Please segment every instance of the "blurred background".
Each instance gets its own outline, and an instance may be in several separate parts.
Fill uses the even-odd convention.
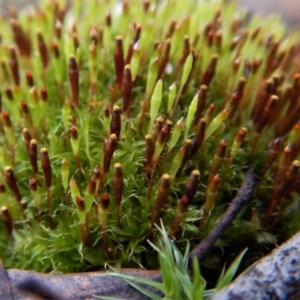
[[[295,27],[296,25],[300,25],[300,0],[228,0],[231,1],[237,1],[241,7],[245,8],[251,12],[254,12],[262,14],[276,13],[281,15],[282,18],[286,23],[288,27]],[[34,3],[38,3],[40,0],[0,0],[0,10],[5,13],[10,6],[26,7],[24,6]]]
[[[239,4],[244,8],[245,8],[251,12],[257,12],[261,14],[266,14],[275,13],[280,14],[282,18],[286,23],[290,27],[294,27],[300,24],[300,0],[238,0]]]

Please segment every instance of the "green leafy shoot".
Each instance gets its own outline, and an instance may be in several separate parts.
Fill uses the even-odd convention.
[[[248,248],[246,248],[246,249],[242,251],[230,266],[228,270],[227,270],[224,275],[225,267],[224,265],[224,267],[219,278],[216,286],[216,290],[220,290],[221,289],[230,283],[235,275],[237,270],[239,267],[242,259]]]
[[[148,241],[151,246],[157,251],[159,260],[162,278],[162,283],[151,280],[145,278],[127,275],[120,273],[105,273],[98,276],[116,276],[125,280],[129,284],[143,294],[147,296],[151,299],[161,299],[159,296],[136,283],[144,284],[150,287],[152,287],[163,293],[165,299],[187,299],[196,300],[203,299],[205,286],[206,284],[204,279],[202,278],[198,261],[196,260],[193,261],[193,275],[191,278],[188,267],[190,247],[188,242],[183,256],[180,251],[170,239],[161,220],[161,228],[156,226],[160,234],[160,238],[156,246],[152,242]],[[96,296],[101,299],[113,299],[108,297]]]

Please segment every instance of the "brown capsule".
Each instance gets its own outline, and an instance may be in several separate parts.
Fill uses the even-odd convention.
[[[215,37],[215,34],[213,30],[209,31],[209,32],[206,38],[207,46],[209,48],[211,48],[213,45]]]
[[[94,168],[93,172],[93,176],[94,176],[96,180],[100,180],[101,176],[101,171],[98,165]]]
[[[183,197],[186,197],[188,200],[188,204],[192,204],[191,203],[197,191],[200,177],[200,172],[197,170],[193,170],[190,175],[184,191]]]
[[[23,128],[22,133],[24,142],[27,149],[29,152],[29,145],[32,138],[30,133],[28,129],[27,128]]]
[[[218,60],[218,56],[217,54],[213,54],[210,61],[208,66],[205,72],[202,77],[201,82],[202,85],[206,85],[209,89],[209,87],[215,75]]]
[[[171,232],[171,237],[175,237],[179,229],[180,225],[182,222],[184,218],[184,216],[188,209],[189,203],[188,198],[185,196],[183,196],[179,201],[177,205],[175,216],[172,223]]]
[[[142,25],[141,24],[137,24],[135,27],[134,35],[133,40],[134,44],[137,43],[140,39],[141,32],[142,28]]]
[[[230,110],[229,118],[232,118],[234,115],[243,97],[244,93],[244,91],[247,80],[245,77],[241,77],[237,85],[234,95],[234,97],[232,97],[230,102],[229,103],[229,107],[228,107]]]
[[[37,153],[37,141],[34,139],[32,139],[29,144],[29,160],[33,170],[34,174],[38,174],[38,170]]]
[[[209,123],[212,116],[215,110],[216,106],[215,102],[214,104],[213,102],[208,108],[205,113],[204,117],[206,120],[207,125]]]
[[[13,172],[13,171],[10,166],[6,166],[8,167],[5,167],[5,174],[6,182],[9,188],[10,189],[21,206],[22,208],[23,206],[21,203],[21,201],[22,197],[19,189],[17,183],[15,176]]]
[[[71,33],[77,33],[77,25],[76,21],[74,21],[71,26]]]
[[[31,99],[30,99],[33,105],[36,106],[39,104],[39,98],[36,86],[34,86],[29,90],[30,96],[31,94]]]
[[[113,178],[113,182],[114,198],[116,206],[118,206],[120,205],[123,193],[124,185],[124,180],[123,176],[122,167],[120,163],[116,163],[114,166]]]
[[[261,27],[260,26],[258,27],[254,30],[250,36],[250,39],[253,41],[256,39],[259,34],[261,30]]]
[[[296,73],[294,76],[293,80],[293,84],[290,90],[289,98],[289,104],[288,108],[286,112],[286,117],[287,115],[289,119],[292,113],[293,114],[295,111],[298,105],[298,101],[300,93],[300,73]]]
[[[235,58],[232,63],[232,69],[235,74],[239,71],[241,61],[240,57],[236,58]]]
[[[247,132],[247,129],[245,128],[241,128],[238,132],[235,138],[234,143],[239,144],[239,145],[243,143],[245,136]]]
[[[59,40],[61,39],[62,31],[62,24],[60,20],[58,18],[55,22],[55,26],[54,26],[56,38]]]
[[[0,194],[5,194],[6,190],[4,183],[1,181],[0,182]]]
[[[134,26],[135,31],[134,32],[134,36],[132,40],[129,45],[125,62],[125,65],[129,65],[131,62],[132,57],[133,55],[134,49],[134,45],[138,42],[140,38],[141,28],[142,28],[140,24],[136,24],[138,25]]]
[[[117,36],[115,40],[115,42],[114,59],[116,74],[116,81],[115,79],[116,85],[121,86],[122,84],[123,75],[124,65],[124,60],[123,43],[123,39],[121,36]]]
[[[297,55],[297,51],[298,51],[297,47],[294,43],[293,46],[292,44],[288,50],[287,54],[283,63],[282,68],[283,71],[286,72],[291,69],[294,59]]]
[[[12,218],[9,211],[7,206],[3,206],[2,208],[1,206],[1,217],[6,227],[7,233],[9,236],[10,238],[12,235],[14,226],[13,223]]]
[[[201,118],[197,127],[196,134],[196,135],[192,142],[192,146],[191,155],[195,155],[199,149],[202,144],[203,140],[204,141],[206,125],[206,120],[207,119],[203,118],[202,119]]]
[[[29,57],[31,53],[31,43],[29,37],[27,36],[26,35],[20,23],[15,19],[10,19],[10,24],[13,32],[14,38],[14,40],[18,48],[19,52],[21,56],[25,56]]]
[[[262,60],[260,59],[258,59],[254,58],[252,62],[252,64],[251,69],[253,74],[256,74],[262,64]]]
[[[52,184],[52,174],[51,165],[49,157],[48,151],[46,148],[42,148],[40,151],[41,157],[41,164],[44,175],[46,187],[48,189],[50,189]]]
[[[29,183],[29,187],[32,192],[33,192],[37,191],[38,187],[37,180],[33,178],[30,178]]]
[[[110,132],[111,134],[115,134],[117,138],[118,141],[120,137],[121,127],[121,112],[120,107],[116,106],[114,106],[112,111],[112,115],[110,125]]]
[[[103,210],[107,210],[109,206],[109,202],[110,198],[108,193],[103,193],[101,197],[100,204],[100,205]]]
[[[71,116],[71,122],[72,126],[76,126],[75,127],[77,126],[76,116]],[[68,101],[68,99],[66,99],[66,104]]]
[[[107,174],[109,170],[112,157],[117,145],[117,138],[116,134],[111,134],[109,138],[104,141],[104,149],[103,166],[103,170],[104,174]]]
[[[132,90],[133,86],[132,81],[132,77],[130,65],[126,65],[124,69],[123,76],[123,86],[122,90],[123,104],[123,112],[126,114],[128,111],[131,105],[132,95]]]
[[[206,214],[208,214],[211,210],[215,202],[216,198],[218,194],[219,186],[220,186],[221,178],[219,174],[216,174],[210,182],[208,186],[206,197],[205,208],[204,207],[205,213]]]
[[[254,124],[257,124],[258,120],[259,121],[261,114],[261,113],[266,105],[271,95],[273,87],[273,81],[272,79],[268,79],[264,84],[258,91],[255,99],[251,114],[251,118],[253,119]]]
[[[173,34],[175,31],[176,26],[177,24],[177,20],[175,19],[173,19],[170,24],[169,27],[169,28],[166,35],[166,39],[167,39],[171,38]]]
[[[260,134],[264,128],[265,128],[271,117],[272,113],[274,110],[275,106],[278,101],[278,96],[274,95],[272,95],[269,100],[264,109],[261,113],[260,111],[261,116],[259,121],[258,122],[256,130],[257,133]]]
[[[104,118],[108,119],[109,117],[110,119],[110,113],[108,105],[105,105],[103,109],[103,112]]]
[[[299,175],[300,163],[298,160],[294,160],[290,165],[286,173],[286,176],[282,184],[278,190],[277,189],[273,198],[280,199],[287,196],[291,193],[297,178],[297,175]]]
[[[128,15],[129,13],[129,5],[128,0],[123,0],[122,3],[122,14],[124,15]]]
[[[6,111],[2,111],[2,118],[4,126],[8,128],[12,128],[12,124],[9,113]]]
[[[165,70],[166,67],[168,62],[169,62],[170,56],[171,44],[171,40],[169,39],[167,39],[164,45],[162,56],[161,55],[159,69],[157,79],[159,79],[163,77]]]
[[[192,146],[192,141],[189,139],[188,139],[184,141],[183,145],[179,150],[179,151],[183,152],[183,157],[180,166],[177,171],[176,176],[175,174],[176,179],[180,178],[182,172],[189,158],[190,158]]]
[[[275,186],[280,186],[282,183],[285,177],[286,173],[290,165],[291,155],[291,148],[288,144],[288,146],[286,146],[280,156],[278,167],[275,176],[274,183],[275,181]]]
[[[143,8],[143,10],[146,14],[148,12],[150,5],[150,0],[143,0],[143,4],[142,2]]]
[[[204,30],[204,37],[207,38],[210,31],[212,31],[213,27],[213,25],[210,21],[209,23],[205,25]]]
[[[294,130],[297,131],[297,134],[293,143],[291,147],[291,159],[294,160],[297,158],[300,152],[300,122],[298,122],[294,127],[293,131]]]
[[[230,45],[229,50],[231,51],[235,50],[240,43],[242,39],[241,36],[235,36],[232,41]]]
[[[275,129],[275,135],[284,137],[283,136],[287,135],[298,122],[299,121],[300,109],[300,105],[297,105],[297,106],[293,112],[289,116],[286,112],[283,118],[277,125]]]
[[[221,8],[217,8],[214,16],[213,20],[212,24],[213,22],[213,27],[216,29],[219,24],[219,23],[221,16]]]
[[[14,47],[10,47],[9,50],[9,64],[12,76],[13,76],[14,82],[16,86],[18,86],[20,85],[20,81],[19,68],[18,60],[15,48]]]
[[[191,52],[190,37],[187,35],[186,34],[183,38],[183,46],[182,55],[180,59],[180,64],[183,65],[185,63],[186,59],[189,55]]]
[[[10,75],[9,74],[8,69],[6,63],[7,62],[3,59],[0,60],[1,64],[1,67],[3,75],[3,78],[9,78]]]
[[[280,152],[281,145],[282,141],[280,138],[275,138],[277,139],[273,140],[268,151],[267,157],[265,163],[263,170],[263,174],[270,169],[270,168],[277,158]]]
[[[218,30],[215,34],[214,41],[214,45],[215,45],[217,49],[221,49],[222,47],[223,38],[223,34],[222,30]]]
[[[51,45],[51,48],[55,58],[58,59],[59,59],[60,55],[60,51],[57,43],[53,42]]]
[[[277,42],[272,43],[269,49],[269,53],[267,57],[266,63],[266,67],[264,75],[264,78],[266,78],[270,76],[272,72],[276,69],[276,64],[277,64],[276,60],[276,56],[280,45],[280,41],[275,41]]]
[[[5,94],[9,101],[10,99],[10,101],[14,100],[14,98],[12,90],[10,86],[6,83],[5,85],[4,92],[5,90]]]
[[[77,108],[78,107],[79,99],[79,71],[75,56],[74,55],[70,55],[69,60],[69,67],[68,71],[70,87],[71,87],[72,99],[72,104],[74,108]]]
[[[21,104],[21,111],[25,121],[26,125],[27,125],[31,128],[33,125],[33,123],[29,108],[26,103],[25,100],[22,100],[20,104]]]
[[[149,134],[145,136],[146,144],[146,167],[149,167],[151,164],[154,152],[154,144],[152,140],[152,138],[150,134]]]
[[[59,6],[60,5],[56,2],[58,4],[57,8],[54,8],[54,12],[55,20],[57,20],[61,22],[62,25],[64,22],[67,10],[67,5]]]
[[[41,99],[43,102],[47,102],[48,98],[48,93],[46,87],[42,87],[41,92]]]
[[[84,212],[85,210],[85,205],[83,197],[79,196],[76,196],[75,199],[76,203],[76,207],[79,212]]]
[[[75,53],[77,50],[80,46],[80,45],[77,32],[73,32],[71,36],[73,41],[74,49]]]
[[[166,123],[161,130],[159,134],[157,139],[157,143],[161,145],[165,145],[167,143],[169,134],[170,133],[169,131],[170,129],[168,125]]]
[[[163,174],[160,180],[159,184],[158,191],[155,204],[154,211],[158,211],[167,203],[170,191],[171,179],[169,175],[167,174]]]
[[[97,178],[93,176],[92,177],[89,181],[87,186],[86,189],[87,194],[92,195],[94,195],[96,191],[97,182]]]
[[[37,31],[37,35],[38,45],[39,54],[40,54],[44,70],[45,69],[46,69],[49,63],[49,60],[47,47],[45,43],[43,35],[41,31]]]
[[[110,11],[107,11],[106,14],[105,19],[105,23],[107,27],[111,27],[112,21],[111,15]]]
[[[98,33],[95,27],[92,27],[89,33],[90,39],[91,44],[94,44],[96,47],[98,43]]]
[[[171,133],[172,125],[173,127],[173,122],[171,120],[167,120],[165,123],[165,125],[167,128],[166,143],[169,141]]]
[[[89,49],[90,55],[90,60],[93,61],[97,61],[97,51],[96,46],[94,42],[94,40],[90,45]]]
[[[161,45],[159,40],[155,40],[153,45],[153,49],[154,53],[157,49],[160,49]],[[158,59],[157,62],[159,62]]]
[[[226,140],[222,140],[219,144],[214,155],[214,156],[211,168],[210,169],[208,180],[208,186],[214,177],[219,171],[222,165],[226,152],[227,144]]]
[[[154,134],[153,141],[155,145],[157,138],[159,135],[163,127],[164,123],[164,119],[160,116],[157,119],[156,117],[155,123]]]
[[[207,92],[207,86],[205,85],[201,85],[198,92],[198,98],[197,107],[194,119],[194,126],[198,126],[197,125],[199,122],[200,118],[202,114],[206,104]]]
[[[273,77],[272,75],[273,85],[272,90],[272,94],[279,96],[278,95],[278,90],[281,84],[281,80],[282,80],[280,76],[278,75],[274,75]]]
[[[25,75],[26,79],[26,83],[28,87],[28,88],[32,88],[35,84],[34,85],[34,81],[33,77],[32,72],[28,71],[26,71]]]
[[[177,206],[177,209],[180,214],[184,214],[188,209],[188,207],[190,203],[188,197],[184,195],[180,200]]]
[[[71,126],[70,130],[71,138],[71,139],[75,141],[78,140],[78,132],[76,127],[75,126]]]

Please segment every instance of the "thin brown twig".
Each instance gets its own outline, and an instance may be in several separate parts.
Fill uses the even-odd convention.
[[[209,233],[191,252],[189,257],[190,261],[194,258],[202,259],[208,253],[215,243],[221,236],[229,226],[241,210],[249,201],[260,179],[251,169],[247,174],[242,185],[237,194],[218,223],[215,226]]]

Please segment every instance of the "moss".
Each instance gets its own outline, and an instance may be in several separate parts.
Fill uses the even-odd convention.
[[[211,252],[212,261],[205,264],[209,268],[221,268],[223,263],[247,245],[250,249],[246,255],[249,264],[299,229],[299,195],[297,191],[299,181],[298,162],[292,162],[299,157],[299,50],[296,35],[286,33],[282,24],[275,18],[250,18],[231,4],[224,5],[221,1],[202,1],[120,2],[90,1],[85,4],[75,0],[70,7],[62,1],[45,1],[30,14],[13,15],[10,21],[1,19],[1,91],[2,95],[0,129],[1,205],[7,207],[13,223],[13,230],[6,230],[7,218],[2,214],[0,245],[0,256],[7,268],[18,268],[42,271],[69,272],[102,268],[109,264],[119,267],[158,268],[157,258],[147,243],[147,239],[158,240],[157,230],[153,225],[160,217],[179,248],[184,248],[187,239],[194,245],[203,239],[220,218],[238,190],[248,169],[252,169],[263,178],[253,197],[251,204],[245,207]],[[38,173],[33,169],[28,148],[29,139],[37,139],[38,147],[37,157]],[[188,197],[187,183],[193,170],[200,170],[200,179],[195,185],[195,195]],[[121,164],[122,172],[118,180],[113,180],[115,163]],[[16,179],[9,179],[5,169],[9,165]],[[29,179],[34,179],[38,188],[33,192]],[[279,137],[280,147],[272,146],[272,142]],[[121,205],[115,204],[115,194],[119,200],[121,192]],[[221,246],[225,255],[215,255]],[[224,150],[217,150],[222,139]],[[43,154],[47,150],[51,165]],[[170,190],[163,181],[170,180]],[[120,210],[120,223],[118,219],[117,206]]]

